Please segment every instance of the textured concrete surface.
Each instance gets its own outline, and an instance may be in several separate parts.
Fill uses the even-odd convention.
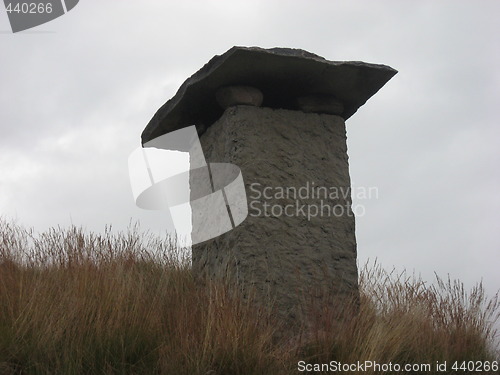
[[[258,299],[265,304],[272,303],[277,312],[290,323],[302,321],[304,301],[321,303],[331,297],[339,307],[348,296],[358,296],[358,276],[356,260],[355,219],[350,209],[349,178],[345,123],[340,116],[279,109],[237,106],[226,109],[222,117],[206,130],[200,139],[207,161],[233,163],[241,168],[248,198],[249,216],[241,225],[231,231],[212,240],[193,246],[193,268],[196,273],[217,277],[230,278],[247,293],[255,292]],[[326,206],[338,208],[327,211]]]

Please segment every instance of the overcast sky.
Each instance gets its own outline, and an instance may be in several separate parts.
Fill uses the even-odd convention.
[[[378,187],[379,198],[353,202],[365,205],[366,214],[356,220],[359,262],[377,258],[384,267],[412,270],[432,282],[434,271],[444,277],[460,278],[469,287],[482,279],[490,295],[500,287],[500,192],[499,111],[500,97],[500,2],[496,1],[234,1],[81,1],[70,13],[27,32],[12,34],[4,8],[0,10],[0,215],[39,230],[72,224],[102,232],[106,223],[123,230],[131,220],[156,233],[165,230],[168,224],[165,213],[139,210],[133,202],[127,170],[127,157],[140,143],[140,134],[156,110],[174,94],[182,82],[216,54],[221,54],[234,45],[302,48],[331,60],[356,60],[389,65],[400,72],[347,122],[350,169],[353,186]]]

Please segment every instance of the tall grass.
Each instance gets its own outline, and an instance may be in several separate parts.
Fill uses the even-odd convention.
[[[481,283],[468,293],[458,281],[437,279],[435,284],[429,285],[404,273],[386,272],[377,264],[363,267],[360,274],[361,302],[357,315],[326,306],[318,307],[315,321],[297,337],[289,338],[275,335],[280,322],[267,310],[247,299],[241,299],[236,291],[228,285],[209,281],[200,284],[191,273],[189,261],[173,240],[141,233],[135,226],[126,233],[114,233],[109,227],[102,235],[85,232],[80,228],[56,229],[40,234],[0,219],[0,374],[298,374],[298,363],[318,364],[336,361],[347,363],[369,360],[384,363],[409,364],[462,361],[491,361],[500,359],[493,343],[494,333],[492,325],[499,315],[500,307],[497,298],[486,300]],[[389,373],[372,370],[365,374]]]

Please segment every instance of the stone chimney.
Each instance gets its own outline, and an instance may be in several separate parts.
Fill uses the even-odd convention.
[[[175,96],[159,109],[142,134],[143,144],[163,134],[191,125],[196,125],[204,155],[209,162],[233,163],[241,169],[247,196],[248,215],[245,221],[230,231],[216,238],[192,246],[193,271],[209,277],[230,280],[247,294],[253,294],[262,303],[273,308],[288,323],[303,323],[307,317],[307,304],[333,304],[340,307],[348,300],[359,298],[356,257],[355,220],[351,207],[350,182],[347,151],[345,121],[395,74],[395,70],[387,66],[356,62],[333,62],[303,50],[283,48],[264,49],[253,47],[233,47],[222,55],[214,57],[182,85]]]

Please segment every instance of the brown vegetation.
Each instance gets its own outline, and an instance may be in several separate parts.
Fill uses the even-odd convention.
[[[325,305],[318,313],[318,319],[312,330],[293,340],[276,340],[277,323],[271,314],[249,302],[244,302],[224,285],[210,283],[200,286],[193,278],[188,261],[173,241],[142,234],[134,226],[127,234],[114,234],[109,227],[102,236],[75,228],[56,229],[37,235],[16,225],[0,221],[0,374],[283,374],[306,373],[297,371],[299,360],[309,364],[336,361],[347,363],[369,360],[379,363],[415,364],[448,361],[448,371],[439,373],[455,373],[449,368],[454,361],[489,361],[500,360],[493,344],[494,333],[492,326],[500,311],[497,297],[486,301],[481,283],[468,294],[459,281],[437,279],[435,284],[427,285],[421,280],[404,273],[386,272],[376,264],[361,269],[361,304],[357,315],[342,315]],[[385,371],[364,371],[365,374],[390,373]],[[500,373],[492,370],[480,373]]]

